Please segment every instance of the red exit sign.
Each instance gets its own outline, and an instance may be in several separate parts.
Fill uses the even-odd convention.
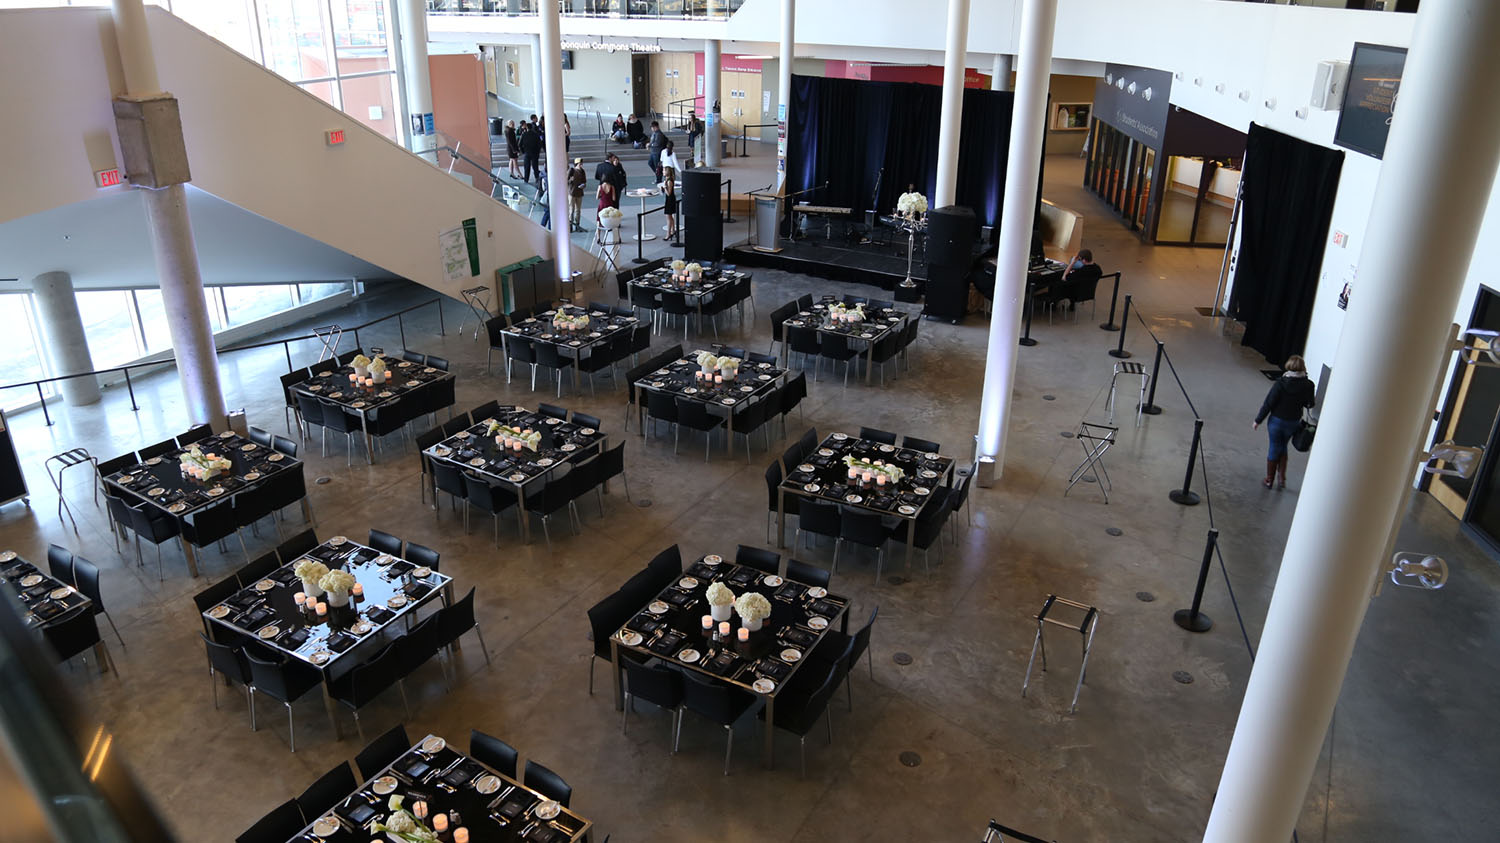
[[[122,174],[118,168],[112,168],[95,172],[96,185],[100,188],[122,185],[123,179]]]
[[[345,141],[345,131],[341,129],[337,130],[331,130],[326,132],[326,141],[329,146],[342,145]]]

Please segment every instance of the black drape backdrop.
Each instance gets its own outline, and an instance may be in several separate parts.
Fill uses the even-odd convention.
[[[942,89],[932,85],[794,76],[790,114],[787,187],[789,193],[828,183],[828,187],[799,196],[795,201],[891,213],[897,198],[911,183],[931,199],[934,191]],[[981,225],[998,225],[1004,189],[1013,93],[966,88],[964,92],[956,204],[972,207]],[[878,196],[872,208],[871,198],[883,167]]]
[[[1246,324],[1242,343],[1262,353],[1272,364],[1282,365],[1289,356],[1304,350],[1344,153],[1303,141],[1253,123],[1248,136],[1243,171],[1241,240],[1229,313]]]

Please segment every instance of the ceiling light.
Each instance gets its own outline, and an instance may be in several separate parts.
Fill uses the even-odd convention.
[[[734,58],[742,60],[768,60],[776,58],[772,55],[749,54],[747,55],[735,55]]]

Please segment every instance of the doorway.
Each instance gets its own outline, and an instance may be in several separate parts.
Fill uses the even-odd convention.
[[[650,55],[633,55],[631,56],[632,68],[632,108],[635,114],[645,122],[651,113]]]
[[[1157,235],[1157,243],[1200,246],[1224,246],[1227,241],[1233,207],[1239,187],[1240,165],[1238,159],[1223,159],[1170,155],[1167,159],[1167,172],[1163,191]]]
[[[1461,445],[1485,445],[1485,457],[1475,475],[1469,479],[1442,475],[1434,476],[1426,489],[1441,505],[1480,534],[1492,546],[1500,546],[1500,462],[1492,458],[1497,442],[1496,418],[1500,408],[1500,368],[1486,365],[1461,365],[1456,368],[1438,429],[1437,441],[1451,440]],[[1500,331],[1500,293],[1482,286],[1470,320],[1470,328]],[[1466,361],[1481,362],[1488,360],[1489,341],[1477,338],[1468,344],[1477,350],[1466,353]]]

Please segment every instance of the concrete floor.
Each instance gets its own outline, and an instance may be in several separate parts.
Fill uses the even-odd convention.
[[[904,583],[873,583],[873,554],[845,553],[834,589],[853,596],[856,618],[880,605],[872,646],[874,673],[855,671],[853,713],[835,702],[832,747],[816,731],[808,743],[808,777],[797,775],[795,738],[778,735],[779,768],[760,767],[757,720],[740,723],[731,777],[722,777],[722,730],[688,715],[678,756],[669,756],[668,716],[643,705],[624,737],[607,692],[587,694],[587,609],[670,543],[692,555],[766,543],[763,468],[786,443],[733,460],[642,439],[621,429],[623,394],[602,381],[597,397],[565,390],[561,404],[604,416],[610,436],[625,436],[632,505],[616,486],[602,516],[588,503],[583,535],[524,547],[512,521],[502,521],[498,550],[484,521],[467,536],[456,513],[421,508],[416,454],[393,443],[373,467],[346,468],[342,443],[308,456],[309,476],[331,478],[311,491],[320,534],[361,538],[374,526],[438,548],[461,589],[474,585],[491,667],[469,639],[454,662],[461,677],[448,693],[435,667],[410,681],[411,719],[393,693],[365,710],[367,736],[404,719],[412,733],[437,732],[463,745],[471,726],[503,737],[574,785],[573,806],[616,840],[977,840],[989,817],[1049,840],[1195,840],[1205,824],[1251,662],[1221,572],[1212,572],[1204,605],[1216,626],[1199,636],[1173,626],[1172,612],[1189,604],[1206,531],[1212,518],[1251,642],[1258,637],[1305,462],[1294,456],[1289,491],[1262,490],[1264,437],[1248,425],[1267,385],[1261,360],[1192,309],[1210,303],[1219,251],[1143,246],[1082,189],[1078,159],[1048,161],[1048,198],[1086,214],[1085,240],[1108,272],[1119,268],[1143,322],[1161,338],[1205,425],[1206,503],[1188,509],[1168,502],[1166,492],[1180,485],[1193,414],[1169,374],[1156,395],[1165,412],[1136,426],[1124,416],[1120,443],[1106,458],[1114,486],[1107,506],[1092,484],[1062,494],[1081,449],[1062,434],[1102,416],[1117,335],[1099,330],[1104,312],[1033,327],[1039,346],[1022,350],[1003,480],[972,495],[973,527]],[[182,838],[227,840],[361,746],[352,737],[336,743],[315,695],[296,704],[299,752],[288,753],[284,718],[267,706],[259,733],[249,732],[243,703],[231,694],[213,710],[191,594],[242,564],[239,554],[202,553],[205,579],[189,580],[176,549],[167,549],[167,582],[116,553],[82,471],[67,486],[82,535],[60,525],[40,462],[46,455],[78,444],[106,457],[186,428],[177,385],[163,375],[138,386],[139,414],[113,389],[102,406],[63,410],[52,429],[34,412],[11,417],[35,498],[0,511],[0,543],[38,560],[55,541],[102,564],[106,598],[129,649],[109,639],[120,676],[64,669],[64,680],[117,731],[120,750]],[[1418,494],[1398,546],[1444,554],[1454,571],[1449,588],[1435,593],[1389,589],[1372,605],[1300,827],[1302,841],[1491,840],[1500,815],[1491,782],[1500,747],[1484,727],[1500,684],[1485,658],[1500,641],[1500,574],[1436,504]],[[967,455],[977,419],[986,323],[975,317],[962,326],[924,322],[910,372],[878,386],[816,382],[790,436],[870,425],[942,441],[945,452]],[[1077,715],[1066,714],[1079,657],[1066,635],[1052,636],[1053,671],[1034,678],[1029,699],[1019,695],[1037,609],[1049,591],[1099,606],[1103,617]],[[453,360],[461,408],[492,398],[532,405],[551,396],[484,372],[484,344],[453,331],[462,307],[450,302],[445,337],[430,307],[407,322],[409,345]],[[253,424],[282,430],[278,349],[223,360],[230,405],[245,407]],[[762,350],[769,342],[768,310],[802,292],[873,292],[781,272],[756,272],[757,315],[722,336]],[[422,299],[427,291],[393,287],[373,294],[337,318],[347,325]],[[1133,314],[1124,345],[1148,363],[1153,344]],[[365,345],[399,346],[393,327],[360,332]],[[796,557],[826,566],[833,550],[826,544]],[[250,553],[270,548],[275,536],[264,526]],[[295,360],[309,363],[317,346],[302,342]],[[903,752],[920,754],[920,766],[903,766]]]

